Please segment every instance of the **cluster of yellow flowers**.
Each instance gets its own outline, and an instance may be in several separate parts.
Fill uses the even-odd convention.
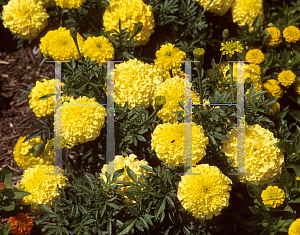
[[[185,103],[185,97],[184,93],[185,85],[185,79],[181,77],[177,76],[175,76],[175,77],[167,79],[158,86],[154,93],[154,97],[160,96],[164,96],[166,99],[166,103],[160,111],[158,111],[157,116],[164,122],[168,122],[173,123],[177,122],[177,115],[172,112],[179,111],[183,111],[178,102],[179,101],[183,103]],[[200,104],[200,99],[198,95],[193,91],[192,92],[192,103],[195,104]],[[153,100],[152,106],[154,107],[154,102]]]
[[[268,203],[271,207],[275,208],[283,204],[283,203],[285,199],[284,191],[276,186],[269,186],[264,190],[263,191],[261,195],[263,202],[266,206]]]
[[[62,8],[75,9],[79,8],[82,4],[83,2],[84,4],[85,0],[55,0],[57,6],[61,7]]]
[[[147,108],[153,101],[154,103],[153,95],[158,85],[162,83],[163,79],[163,73],[161,69],[154,65],[145,63],[135,58],[123,63],[117,65],[114,73],[115,85],[115,102],[123,106],[128,101],[128,108],[132,109],[139,106],[144,106]]]
[[[274,182],[279,179],[282,167],[284,166],[284,155],[282,151],[273,144],[278,142],[273,133],[266,129],[265,129],[258,125],[249,125],[245,124],[245,173],[252,173],[252,175],[239,175],[237,176],[241,182],[248,184],[250,182],[259,182],[260,185],[264,185],[267,181],[270,183]],[[226,155],[229,159],[234,159],[233,163],[232,163],[234,167],[237,167],[237,146],[236,127],[226,134],[226,137],[230,140],[221,140],[222,146],[221,148]]]
[[[144,173],[146,173],[146,171],[139,166],[147,166],[151,168],[146,160],[138,160],[136,155],[135,154],[131,154],[128,156],[124,157],[120,155],[115,156],[114,163],[114,171],[116,171],[124,168],[124,172],[123,175],[119,176],[116,180],[125,182],[126,183],[134,183],[132,179],[128,176],[127,170],[125,167],[125,165],[129,167],[133,172],[134,172],[136,181],[140,175]],[[131,190],[131,186],[126,186],[128,187],[123,186],[121,190],[117,190],[117,192],[125,197],[125,200],[123,201],[126,206],[131,204],[135,202],[134,201],[129,199],[126,195],[125,192],[127,192]],[[104,173],[108,172],[108,166],[113,163],[111,162],[110,161],[109,165],[105,164],[104,164],[102,169],[101,172]],[[99,175],[99,178],[103,178],[107,183],[107,177],[104,175]]]
[[[42,2],[38,2],[35,0],[21,0],[23,1],[15,0],[10,0],[7,5],[3,6],[2,18],[4,27],[8,29],[13,33],[18,35],[25,39],[32,39],[36,38],[39,34],[48,24],[48,20],[49,16],[46,12],[46,9],[43,7]]]
[[[222,209],[229,205],[229,201],[232,181],[220,171],[220,169],[215,166],[211,166],[207,164],[200,164],[202,165],[197,165],[188,170],[188,174],[182,176],[178,186],[178,191],[177,195],[179,200],[181,201],[181,205],[188,211],[192,213],[195,218],[200,219],[204,216],[208,219],[212,219],[214,215],[215,217],[221,214]],[[194,173],[200,173],[200,175],[191,175]]]
[[[265,29],[269,32],[268,40],[267,38],[266,45],[272,46],[270,47],[275,47],[280,46],[278,45],[282,42],[282,38],[280,30],[276,27],[269,27]]]
[[[172,166],[177,166],[180,164],[184,164],[184,145],[185,147],[184,138],[184,123],[173,123],[175,124],[167,123],[157,125],[154,131],[151,136],[151,150],[154,149],[159,159],[164,162]],[[204,129],[199,125],[192,123],[192,164],[193,166],[203,158],[206,154],[206,147],[208,143],[208,137],[205,137],[204,133]]]
[[[145,45],[149,40],[151,34],[154,33],[155,21],[151,6],[146,4],[141,0],[114,0],[110,2],[108,9],[105,12],[103,16],[103,24],[106,31],[112,31],[112,29],[119,30],[119,19],[121,19],[122,25],[122,29],[128,28],[131,32],[131,37],[133,34],[134,25],[140,22],[143,24],[142,30],[133,38],[137,40],[137,46],[141,45]]]
[[[280,98],[282,97],[283,93],[283,91],[280,86],[278,81],[274,79],[268,79],[263,85],[264,90],[269,91],[265,94],[268,99],[275,98],[281,99]]]
[[[81,58],[80,57],[73,39],[70,34],[70,30],[62,27],[60,27],[56,30],[49,30],[45,36],[41,38],[41,42],[39,46],[45,58],[46,57],[50,57],[54,59],[59,61],[69,60],[73,58],[77,60],[77,59]],[[82,36],[80,36],[78,32],[77,34],[77,38],[79,50],[81,51],[84,42]]]

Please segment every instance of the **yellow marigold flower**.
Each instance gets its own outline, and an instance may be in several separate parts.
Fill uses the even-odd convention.
[[[222,209],[229,205],[229,201],[232,181],[226,176],[215,166],[210,166],[207,164],[200,164],[202,165],[197,165],[188,170],[188,173],[200,173],[200,175],[187,174],[181,177],[181,181],[179,182],[177,195],[179,200],[181,201],[181,205],[188,211],[192,213],[195,218],[200,219],[204,216],[208,219],[212,219],[214,215],[215,217],[221,214]]]
[[[288,235],[299,235],[300,227],[300,218],[298,219],[297,219],[293,222],[289,228],[288,233]]]
[[[41,38],[40,48],[42,53],[43,53],[44,57],[50,57],[54,59],[55,60],[69,60],[73,58],[77,60],[77,59],[81,58],[80,57],[75,44],[72,37],[71,37],[69,29],[68,29],[61,27],[59,29],[55,30],[49,30],[45,36]],[[77,37],[77,39],[80,52],[81,51],[83,43],[83,39],[78,32]]]
[[[284,191],[276,186],[269,186],[264,190],[263,190],[261,195],[263,202],[266,206],[268,203],[271,207],[275,208],[283,204],[283,203],[285,199]]]
[[[61,7],[62,8],[75,9],[79,8],[82,4],[83,2],[84,4],[85,0],[55,0],[57,6]]]
[[[252,49],[247,52],[245,57],[247,61],[253,61],[254,64],[259,64],[265,61],[265,59],[264,55],[261,50],[257,49]]]
[[[159,159],[164,162],[172,166],[177,166],[184,163],[184,123],[173,123],[175,124],[167,123],[157,125],[154,131],[151,135],[151,150],[154,149]],[[208,137],[205,137],[204,133],[204,129],[199,125],[192,123],[192,164],[193,166],[203,158],[206,154],[206,147],[208,143]]]
[[[36,38],[39,34],[48,24],[48,20],[49,16],[46,12],[46,8],[43,8],[42,3],[38,2],[37,4],[35,0],[25,0],[21,1],[17,0],[10,0],[7,5],[3,6],[2,18],[4,27],[9,29],[12,33],[17,34],[24,39],[32,39]]]
[[[228,54],[229,54],[229,57],[233,57],[231,56],[234,55],[235,52],[242,53],[243,49],[242,44],[241,46],[239,41],[232,42],[234,41],[228,41],[224,44],[225,43],[221,43],[221,47],[220,51],[224,51],[222,53],[223,55]]]
[[[25,235],[29,234],[33,227],[33,219],[29,216],[23,213],[18,213],[17,216],[11,216],[7,222],[7,223],[11,223],[10,233],[17,235]]]
[[[213,13],[218,16],[221,16],[225,14],[230,8],[232,4],[233,0],[214,0],[207,9],[207,11]],[[210,2],[210,0],[195,0],[193,1],[197,1],[201,7],[205,9],[208,5]]]
[[[290,70],[286,70],[282,71],[278,76],[278,79],[279,83],[286,87],[291,85],[295,82],[296,78],[296,75]]]
[[[283,36],[286,40],[287,42],[292,43],[290,42],[295,43],[300,40],[300,31],[297,27],[293,26],[288,26],[290,27],[286,27],[283,32]]]
[[[266,106],[264,106],[270,108],[273,112],[272,114],[270,111],[266,110],[267,115],[269,116],[273,115],[273,117],[276,113],[280,111],[280,104],[277,102],[274,103]]]
[[[180,50],[173,44],[167,43],[169,44],[163,45],[162,45],[160,49],[156,52],[156,57],[158,58],[154,60],[155,64],[163,70],[168,71],[172,69],[180,69],[180,68],[182,64],[179,62],[175,62],[178,61],[183,61],[186,57],[186,53]]]
[[[268,40],[267,38],[266,45],[268,45],[273,47],[277,47],[282,41],[282,38],[280,30],[276,27],[269,27],[265,29],[269,32]]]
[[[104,107],[95,101],[95,98],[89,98],[84,96],[74,100],[73,96],[70,101],[65,103],[62,107],[62,116],[61,120],[62,132],[62,136],[67,140],[69,145],[73,146],[82,143],[95,140],[100,134],[101,130],[105,124],[106,111]]]
[[[296,176],[296,180],[300,181],[300,177]]]
[[[55,103],[55,96],[51,96],[45,100],[38,99],[41,97],[50,94],[54,94],[55,83],[55,79],[47,80],[43,78],[42,82],[38,81],[36,81],[36,85],[31,91],[30,95],[29,96],[28,95],[30,108],[32,109],[36,116],[40,118],[49,117],[54,115]],[[71,98],[69,97],[68,97],[64,94],[61,98],[62,103]],[[62,88],[64,87],[64,83],[61,83]]]
[[[297,94],[300,95],[300,80],[298,80],[295,84],[295,88],[294,89]]]
[[[249,1],[241,0],[234,0],[231,7],[232,13],[233,22],[238,24],[239,27],[243,27],[247,24],[251,27],[255,19],[259,14],[260,12],[260,25],[262,25],[264,18],[263,7],[262,0],[247,0]]]
[[[21,180],[19,185],[19,189],[25,187],[25,191],[32,193],[20,199],[21,204],[31,205],[30,210],[31,214],[38,214],[44,212],[39,209],[38,204],[44,204],[50,207],[54,207],[54,202],[50,201],[53,199],[59,199],[60,195],[58,192],[57,183],[60,188],[65,188],[67,179],[65,176],[58,174],[53,174],[53,173],[58,172],[65,171],[56,166],[38,165],[33,168],[29,168],[24,171],[23,176]],[[50,173],[54,175],[46,175],[46,173]]]
[[[98,36],[100,37],[88,37],[86,41],[84,42],[83,49],[82,49],[84,57],[90,56],[90,61],[96,60],[99,61],[106,61],[113,60],[114,58],[114,48],[112,44],[110,43],[108,39],[103,36]],[[99,66],[103,64],[103,62],[98,62]]]
[[[245,124],[245,173],[252,173],[252,175],[237,175],[239,181],[247,184],[250,182],[259,182],[260,185],[264,185],[268,180],[269,184],[278,180],[281,173],[282,168],[284,165],[284,155],[282,151],[273,144],[278,142],[278,139],[274,137],[274,134],[268,130],[263,128],[257,124],[255,125],[249,125]],[[229,140],[222,140],[221,143],[223,144],[221,148],[230,160],[234,159],[232,165],[237,168],[237,140],[236,133],[237,135],[236,127],[227,133],[226,136]]]
[[[177,115],[171,112],[179,111],[183,111],[178,102],[179,101],[183,103],[185,103],[185,97],[184,93],[185,83],[185,79],[181,77],[177,76],[176,76],[172,78],[169,78],[160,84],[154,93],[154,97],[160,96],[161,95],[165,97],[166,99],[166,103],[161,110],[157,112],[157,116],[164,122],[168,122],[173,123],[177,122]],[[193,91],[192,92],[192,100],[193,104],[200,104],[200,99],[198,95]],[[153,100],[152,105],[154,108],[154,102]]]
[[[283,92],[280,86],[278,81],[274,79],[270,79],[262,85],[265,91],[269,91],[265,94],[268,99],[272,98],[276,98],[280,99],[282,97],[283,93]]]
[[[133,181],[128,175],[125,165],[129,167],[134,173],[137,180],[140,175],[144,173],[146,175],[146,171],[139,166],[147,166],[151,168],[152,170],[152,168],[148,163],[146,160],[138,160],[136,155],[135,154],[131,154],[128,156],[124,157],[120,155],[115,156],[114,163],[114,171],[116,171],[124,168],[124,172],[123,175],[119,176],[116,181],[122,181],[126,183],[134,183]],[[134,201],[129,199],[126,195],[125,192],[127,192],[131,190],[131,186],[125,186],[120,190],[115,191],[117,192],[125,197],[124,204],[127,205],[134,203]],[[104,173],[108,172],[108,165],[104,164],[102,169],[101,172]],[[104,175],[99,175],[99,178],[103,178],[106,183],[108,178]]]
[[[253,82],[257,83],[261,82],[261,76],[260,78],[261,71],[260,66],[252,63],[250,64],[244,64],[244,79],[250,78]],[[229,65],[225,65],[227,66],[223,69],[223,73],[224,77],[228,79],[229,82],[230,80],[230,73],[229,69],[230,69]],[[237,81],[237,63],[233,63],[233,80],[236,81]]]
[[[154,65],[145,63],[135,58],[123,63],[116,65],[116,69],[114,74],[115,84],[114,88],[115,90],[115,101],[122,106],[128,101],[128,108],[132,109],[139,106],[144,106],[147,108],[154,101],[153,96],[154,92],[159,84],[163,81],[163,73],[161,69]]]
[[[34,149],[35,146],[42,143],[44,141],[42,141],[40,136],[38,136],[24,143],[21,143],[25,140],[26,136],[24,137],[19,137],[19,138],[14,148],[14,153],[13,151],[14,159],[18,166],[25,170],[31,167],[35,167],[37,165],[53,165],[54,163],[54,155],[50,153],[49,154],[48,147],[49,144],[48,141],[44,149],[40,156],[36,157],[33,155]]]
[[[134,25],[140,21],[143,25],[142,30],[133,38],[137,40],[137,46],[141,45],[145,45],[149,40],[151,34],[154,33],[155,22],[154,15],[152,11],[152,7],[150,5],[146,5],[142,0],[114,0],[110,2],[109,8],[105,11],[103,18],[103,24],[106,31],[112,31],[112,29],[119,30],[119,18],[122,22],[122,29],[128,28],[131,32],[131,37],[133,34]]]

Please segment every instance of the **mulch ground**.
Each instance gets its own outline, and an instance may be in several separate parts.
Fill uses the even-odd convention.
[[[13,155],[14,147],[17,142],[19,137],[28,135],[37,129],[30,123],[37,119],[35,115],[30,108],[27,99],[17,104],[16,101],[23,93],[18,88],[27,89],[27,85],[35,86],[36,81],[42,81],[43,78],[50,79],[54,78],[54,65],[50,63],[44,63],[39,66],[42,56],[41,52],[35,48],[28,47],[21,52],[14,52],[10,53],[4,52],[0,52],[0,170],[7,165],[12,171],[13,186],[16,190],[22,177],[23,171],[14,160]],[[0,217],[0,224],[3,225],[9,219]],[[33,218],[33,219],[41,217],[43,215],[35,216],[29,213],[27,214]]]

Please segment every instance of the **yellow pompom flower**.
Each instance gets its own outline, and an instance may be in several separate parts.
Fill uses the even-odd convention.
[[[62,117],[61,119],[62,135],[67,141],[68,139],[68,144],[72,146],[82,143],[95,140],[100,134],[101,130],[105,124],[106,111],[104,107],[95,101],[95,98],[89,98],[84,96],[74,100],[73,96],[68,102],[66,102],[62,107]]]
[[[146,171],[139,166],[147,166],[151,168],[152,170],[152,168],[148,163],[146,160],[138,160],[136,155],[134,154],[129,154],[131,155],[125,157],[121,155],[119,155],[115,156],[114,163],[114,171],[125,168],[124,169],[124,173],[115,180],[120,181],[122,181],[126,183],[134,183],[134,182],[128,175],[127,170],[125,166],[127,166],[134,172],[136,181],[137,181],[139,176],[144,173],[146,175]],[[130,200],[126,195],[125,192],[127,192],[131,190],[131,186],[125,186],[121,188],[122,189],[115,192],[117,192],[125,197],[125,200],[123,201],[126,206],[131,204],[134,203],[134,200]],[[108,172],[108,165],[104,164],[102,169],[101,172],[104,173]],[[99,175],[99,178],[103,178],[106,183],[107,179],[106,175]],[[111,175],[111,179],[112,181],[112,177]]]
[[[284,155],[282,151],[277,147],[272,144],[279,142],[278,139],[274,137],[274,134],[268,130],[263,128],[257,124],[255,125],[249,125],[245,124],[245,173],[252,173],[252,175],[239,175],[237,176],[240,182],[248,184],[250,182],[259,182],[260,185],[264,185],[268,180],[269,184],[278,180],[281,173],[282,168],[284,165]],[[222,146],[221,148],[226,155],[230,160],[234,159],[232,166],[237,167],[237,146],[237,138],[236,136],[237,132],[236,127],[227,133],[226,136],[229,140],[221,140]]]
[[[296,78],[296,75],[290,70],[286,70],[282,71],[278,76],[278,79],[279,83],[286,87],[291,85],[295,82]]]
[[[154,93],[154,97],[160,96],[160,95],[165,97],[166,99],[166,103],[161,110],[157,112],[157,116],[164,122],[168,122],[173,123],[177,122],[177,115],[171,112],[180,111],[184,111],[180,106],[178,102],[179,101],[183,103],[185,103],[185,97],[184,93],[185,85],[185,78],[180,77],[178,76],[174,76],[176,77],[166,79],[165,81],[160,84]],[[200,99],[198,95],[193,90],[191,96],[193,104],[200,104]],[[152,105],[154,108],[154,102],[153,100]]]
[[[229,201],[232,181],[220,171],[220,169],[215,166],[211,166],[207,164],[200,164],[202,165],[197,165],[188,170],[187,174],[181,177],[181,181],[179,182],[178,189],[177,198],[181,201],[181,205],[188,211],[192,213],[195,218],[200,219],[204,216],[208,219],[212,219],[214,215],[215,217],[221,214],[222,209],[229,205]],[[188,173],[200,173],[200,175],[193,175]]]
[[[287,42],[292,43],[290,42],[295,43],[300,40],[300,31],[297,27],[293,26],[288,26],[290,27],[286,27],[283,32],[283,36]]]
[[[263,7],[262,0],[234,0],[231,7],[232,13],[233,22],[238,24],[239,27],[243,27],[247,24],[251,27],[256,17],[260,14],[260,25],[262,25],[264,18]]]
[[[266,206],[268,203],[271,207],[275,208],[283,204],[283,203],[285,199],[284,191],[276,186],[269,186],[264,190],[263,190],[261,195],[263,202]]]
[[[112,44],[110,43],[108,39],[103,36],[98,36],[100,37],[88,37],[86,41],[85,41],[82,49],[84,57],[90,56],[90,61],[96,60],[99,61],[106,61],[113,60],[114,58],[114,48]],[[103,64],[103,62],[98,62],[99,66]]]
[[[207,9],[207,11],[213,13],[218,16],[221,16],[225,14],[230,8],[232,4],[233,0],[214,0]],[[195,0],[193,1],[197,1],[202,8],[205,9],[208,5],[210,2],[210,0]]]
[[[243,49],[243,48],[239,41],[228,41],[224,44],[225,43],[221,43],[221,47],[220,51],[224,51],[222,53],[223,55],[228,54],[229,54],[229,57],[233,57],[231,56],[234,55],[235,52],[242,53]]]
[[[35,214],[43,213],[43,211],[39,209],[38,204],[43,204],[53,208],[54,202],[50,201],[53,199],[59,199],[60,195],[58,192],[57,184],[60,188],[64,188],[66,185],[67,179],[65,176],[58,174],[65,171],[56,166],[38,165],[33,168],[29,168],[24,171],[23,176],[21,180],[19,185],[19,189],[25,187],[25,191],[31,193],[31,194],[19,199],[21,204],[30,205],[30,213]],[[46,175],[46,173],[54,173],[57,172],[57,174],[51,175]]]
[[[123,63],[116,65],[116,67],[114,75],[115,83],[114,87],[115,91],[115,102],[122,106],[128,101],[128,108],[131,109],[141,106],[149,107],[153,100],[154,102],[153,96],[154,92],[159,84],[163,81],[163,73],[161,69],[154,65],[145,63],[135,58]]]
[[[41,38],[41,42],[39,46],[45,58],[46,57],[50,57],[54,59],[55,60],[62,60],[60,61],[69,60],[73,58],[77,60],[77,59],[81,58],[80,57],[75,44],[72,37],[71,37],[69,29],[63,28],[64,27],[60,27],[56,30],[49,30],[45,36]],[[77,39],[80,52],[81,50],[84,42],[82,36],[80,36],[78,32],[77,35]]]
[[[45,100],[38,99],[41,97],[50,94],[54,94],[55,83],[55,79],[47,80],[43,78],[42,82],[38,81],[36,81],[36,85],[31,91],[31,92],[28,97],[29,99],[29,103],[30,107],[38,118],[44,118],[49,117],[54,115],[55,103],[55,96],[51,96]],[[62,103],[71,98],[69,97],[68,97],[64,94],[61,98]],[[65,83],[61,83],[62,88],[63,90],[64,84]]]
[[[34,147],[39,144],[43,143],[40,136],[38,136],[24,143],[22,142],[25,140],[26,136],[24,137],[19,137],[19,138],[14,148],[13,155],[14,155],[14,159],[19,167],[20,167],[24,170],[28,169],[28,168],[37,166],[38,165],[53,165],[54,163],[54,155],[49,152],[48,149],[49,142],[47,141],[45,148],[40,155],[41,156],[35,157],[33,154],[34,150],[35,151]]]
[[[61,7],[62,8],[75,9],[79,8],[82,4],[83,2],[84,4],[85,0],[55,0],[57,6]]]
[[[177,166],[184,163],[184,127],[185,123],[173,123],[175,124],[167,123],[157,125],[154,131],[151,135],[151,150],[154,149],[159,159],[164,162],[172,166]],[[192,164],[193,166],[203,158],[206,154],[206,147],[208,143],[208,137],[205,137],[203,128],[195,123],[192,123]]]
[[[266,107],[270,108],[273,112],[271,113],[270,111],[266,110],[267,115],[269,116],[273,115],[273,116],[278,112],[280,111],[280,104],[277,102],[275,102],[269,105],[265,106]]]
[[[265,61],[265,59],[264,55],[261,50],[257,49],[251,49],[253,50],[249,50],[246,54],[245,59],[248,61],[253,61],[254,64],[260,64]]]
[[[154,15],[152,11],[152,7],[150,5],[146,5],[142,0],[112,0],[109,5],[103,16],[103,24],[106,31],[112,31],[112,29],[119,31],[119,19],[121,19],[122,25],[122,29],[128,28],[131,32],[130,36],[132,36],[134,31],[134,27],[136,23],[141,22],[143,25],[142,30],[133,38],[137,40],[136,46],[145,45],[149,40],[151,34],[154,33],[155,22]]]
[[[173,44],[167,43],[169,44],[163,45],[162,45],[158,51],[157,50],[156,55],[157,59],[154,59],[155,64],[163,70],[166,71],[168,71],[172,69],[180,69],[182,63],[175,61],[183,61],[186,57],[186,53],[182,51]]]
[[[300,218],[298,219],[297,219],[293,222],[289,228],[288,233],[288,235],[299,235],[300,227]]]
[[[297,94],[300,95],[300,80],[298,80],[295,84],[295,85],[294,89]]]
[[[281,99],[280,98],[282,97],[283,93],[283,91],[280,86],[278,81],[274,79],[270,79],[262,85],[265,91],[269,91],[265,94],[268,99],[275,98]]]
[[[36,0],[25,0],[21,1],[17,0],[10,0],[7,5],[3,6],[2,18],[4,27],[9,29],[12,33],[17,34],[23,38],[28,40],[36,38],[39,34],[48,24],[48,20],[49,16],[46,12],[46,9],[43,7],[41,2],[36,3]]]
[[[268,40],[267,38],[266,45],[274,47],[276,47],[282,42],[282,38],[280,30],[276,27],[269,27],[265,29],[269,32]]]

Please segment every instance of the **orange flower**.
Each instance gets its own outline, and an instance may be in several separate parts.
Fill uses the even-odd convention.
[[[33,219],[27,215],[26,215],[23,213],[18,213],[17,216],[14,216],[10,217],[7,223],[10,223],[11,221],[11,226],[10,233],[12,233],[15,235],[26,235],[29,233],[33,226]]]
[[[5,190],[6,188],[7,190],[7,187],[5,183],[0,183],[0,192]]]

